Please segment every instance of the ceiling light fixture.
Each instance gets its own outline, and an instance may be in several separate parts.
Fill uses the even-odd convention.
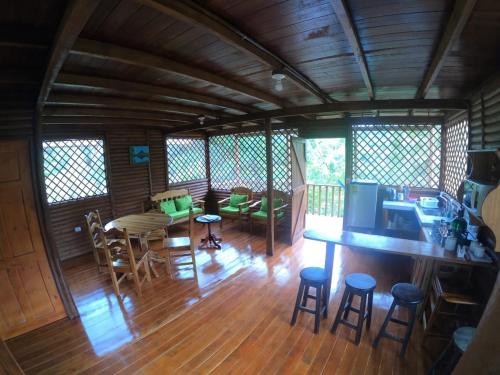
[[[201,115],[198,117],[199,123],[200,125],[204,125],[205,119],[206,119],[205,115]]]
[[[282,80],[286,78],[286,77],[283,70],[281,69],[277,69],[272,72],[272,76],[271,76],[275,81],[274,89],[279,92],[281,92],[283,89],[283,85]]]

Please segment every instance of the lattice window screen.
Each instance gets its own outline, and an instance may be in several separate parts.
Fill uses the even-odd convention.
[[[445,128],[444,151],[444,169],[443,190],[457,199],[457,192],[461,182],[465,179],[466,175],[468,140],[468,120],[459,120],[457,123]]]
[[[211,181],[212,187],[219,190],[228,190],[236,186],[246,186],[255,191],[266,191],[266,185],[265,132],[254,132],[250,133],[235,134],[209,137]],[[291,189],[290,138],[297,135],[296,129],[273,130],[272,142],[273,146],[273,177],[275,189],[287,192]]]
[[[412,187],[431,188],[439,188],[440,170],[441,131],[441,125],[391,125],[353,125],[353,175],[354,179],[374,180],[383,185],[407,185]]]
[[[45,183],[48,203],[54,203],[80,199],[107,194],[106,170],[105,166],[104,149],[104,141],[100,139],[88,139],[82,140],[75,139],[71,140],[49,141],[43,142],[44,169]]]
[[[166,142],[169,184],[172,184],[182,182],[202,179],[206,178],[205,140],[192,138],[167,138]]]

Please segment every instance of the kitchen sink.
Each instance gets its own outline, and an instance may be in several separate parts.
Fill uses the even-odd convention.
[[[441,209],[437,208],[427,208],[419,207],[423,214],[427,216],[442,216],[442,214]]]

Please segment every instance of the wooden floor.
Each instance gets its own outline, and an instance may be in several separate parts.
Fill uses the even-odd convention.
[[[265,239],[261,234],[251,235],[235,226],[225,225],[223,233],[223,250],[197,251],[198,282],[189,268],[179,271],[173,280],[159,267],[160,277],[145,285],[143,298],[138,299],[130,286],[123,287],[124,301],[120,305],[113,293],[107,275],[98,275],[89,255],[66,262],[64,268],[81,315],[81,319],[63,320],[11,340],[7,344],[27,374],[66,374],[70,373],[103,374],[188,374],[193,373],[234,374],[414,374],[424,374],[429,363],[421,346],[422,328],[417,324],[405,359],[398,358],[399,344],[383,339],[376,350],[371,345],[392,300],[389,291],[394,283],[408,280],[408,259],[366,253],[345,248],[336,250],[329,318],[322,321],[319,335],[313,335],[313,316],[302,313],[293,328],[289,324],[299,281],[298,274],[301,267],[324,264],[324,244],[303,239],[291,247],[279,241],[274,258],[265,256]],[[345,275],[352,272],[367,272],[377,279],[371,332],[365,332],[359,347],[353,344],[354,332],[341,325],[334,336],[329,330],[343,292]],[[197,227],[198,236],[204,230]]]

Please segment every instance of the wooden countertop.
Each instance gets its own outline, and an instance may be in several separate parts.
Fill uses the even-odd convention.
[[[436,260],[452,263],[463,264],[482,267],[492,267],[493,264],[474,262],[458,258],[453,254],[444,250],[442,247],[428,242],[403,239],[384,236],[345,231],[328,233],[311,229],[304,231],[304,238],[314,240],[346,246],[368,249],[386,253],[416,257],[432,258]]]

